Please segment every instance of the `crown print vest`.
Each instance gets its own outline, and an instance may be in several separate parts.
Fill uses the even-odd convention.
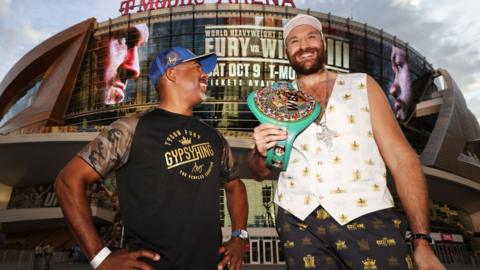
[[[288,167],[285,172],[280,173],[278,187],[275,194],[275,203],[298,218],[303,220],[320,205],[328,212],[319,211],[317,218],[327,215],[332,216],[339,224],[343,225],[365,214],[395,206],[392,197],[387,187],[385,165],[373,136],[367,91],[366,74],[338,74],[332,94],[326,108],[322,108],[325,112],[319,124],[313,123],[297,137],[294,143]]]

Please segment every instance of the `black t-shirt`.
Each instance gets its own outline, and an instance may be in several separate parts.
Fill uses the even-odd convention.
[[[221,235],[219,217],[219,188],[226,182],[239,178],[239,171],[233,160],[231,151],[225,139],[215,130],[192,116],[185,116],[157,109],[140,116],[121,119],[112,124],[80,152],[79,156],[89,164],[104,178],[112,171],[116,171],[121,213],[126,231],[127,244],[131,250],[148,249],[159,253],[162,258],[158,263],[148,262],[157,269],[215,269],[218,259],[217,251],[221,242]]]

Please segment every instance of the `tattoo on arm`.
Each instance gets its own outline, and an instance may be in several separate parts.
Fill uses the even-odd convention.
[[[115,128],[111,128],[107,133],[107,139],[112,143],[118,142],[118,141],[123,134],[123,132],[119,129]]]
[[[97,145],[97,149],[96,150],[92,150],[89,156],[89,160],[92,165],[96,167],[98,164],[98,159],[105,160],[104,151],[105,150],[102,142],[100,140]]]
[[[98,173],[104,177],[123,164],[128,157],[131,142],[133,133],[129,128],[130,126],[124,124],[120,121],[113,124],[99,134],[96,139],[83,148],[79,155],[81,157],[94,168]]]
[[[115,154],[111,156],[111,160],[112,162],[116,162],[120,160],[121,159],[121,155],[118,151],[119,141],[122,135],[123,136],[124,135],[122,131],[120,129],[114,128],[110,130],[109,130],[107,134],[107,138],[108,140],[112,145],[115,152]]]

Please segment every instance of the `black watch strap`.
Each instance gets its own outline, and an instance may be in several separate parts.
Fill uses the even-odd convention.
[[[420,239],[426,240],[429,244],[434,244],[434,242],[430,235],[429,234],[417,233],[412,233],[410,239],[411,242],[413,243],[415,240]]]

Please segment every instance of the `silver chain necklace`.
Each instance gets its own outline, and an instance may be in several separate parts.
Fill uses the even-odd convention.
[[[340,134],[336,131],[335,130],[331,130],[327,125],[327,106],[329,102],[332,97],[334,88],[333,88],[329,98],[325,105],[325,108],[321,108],[325,111],[324,112],[325,121],[320,120],[320,121],[321,122],[316,125],[320,128],[320,131],[316,132],[316,137],[318,141],[322,141],[327,146],[327,150],[330,152],[334,151],[333,150],[333,139],[339,137]],[[325,90],[328,94],[328,72],[326,80],[327,86]]]
[[[318,126],[321,130],[317,132],[316,131],[316,136],[317,140],[324,142],[327,147],[327,151],[332,152],[333,150],[333,139],[338,137],[340,135],[337,131],[329,129],[325,120],[318,125]]]

